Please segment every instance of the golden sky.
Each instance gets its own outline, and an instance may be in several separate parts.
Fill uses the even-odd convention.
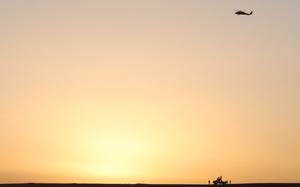
[[[299,14],[300,1],[294,0],[214,0],[97,0],[1,0],[0,5],[0,159],[0,183],[15,182],[95,182],[118,183],[203,183],[220,175],[235,182],[300,182],[300,115],[300,55],[300,18]],[[242,17],[234,15],[234,9],[256,10],[253,16]]]

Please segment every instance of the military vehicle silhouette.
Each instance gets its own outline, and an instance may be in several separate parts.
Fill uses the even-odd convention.
[[[222,176],[218,177],[217,178],[217,179],[213,181],[213,184],[216,185],[223,185],[228,184],[228,181],[224,181],[222,180]]]

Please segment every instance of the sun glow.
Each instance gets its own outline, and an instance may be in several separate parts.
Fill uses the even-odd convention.
[[[83,164],[84,169],[85,173],[95,177],[101,177],[117,179],[125,177],[128,178],[138,175],[139,171],[138,162],[145,153],[145,142],[136,138],[132,134],[128,134],[125,132],[114,132],[100,137],[98,136],[90,135],[87,139],[84,144],[84,153],[86,157],[87,162]]]

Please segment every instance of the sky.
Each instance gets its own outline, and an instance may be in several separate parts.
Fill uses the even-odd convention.
[[[118,183],[206,183],[220,175],[235,182],[300,182],[300,114],[300,16],[299,11],[300,1],[294,0],[119,0],[0,0],[0,154],[0,183],[23,182],[87,182]],[[254,16],[235,16],[234,11],[239,9],[249,11],[254,9]]]

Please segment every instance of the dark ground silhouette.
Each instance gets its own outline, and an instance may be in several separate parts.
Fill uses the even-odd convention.
[[[66,184],[45,183],[41,184],[37,183],[29,183],[25,184],[0,184],[0,187],[207,187],[222,186],[224,185],[195,185],[197,184],[192,185],[186,184],[78,184],[74,183]],[[223,186],[233,187],[300,187],[300,183],[296,184],[296,183],[253,183],[249,184],[229,184]]]

